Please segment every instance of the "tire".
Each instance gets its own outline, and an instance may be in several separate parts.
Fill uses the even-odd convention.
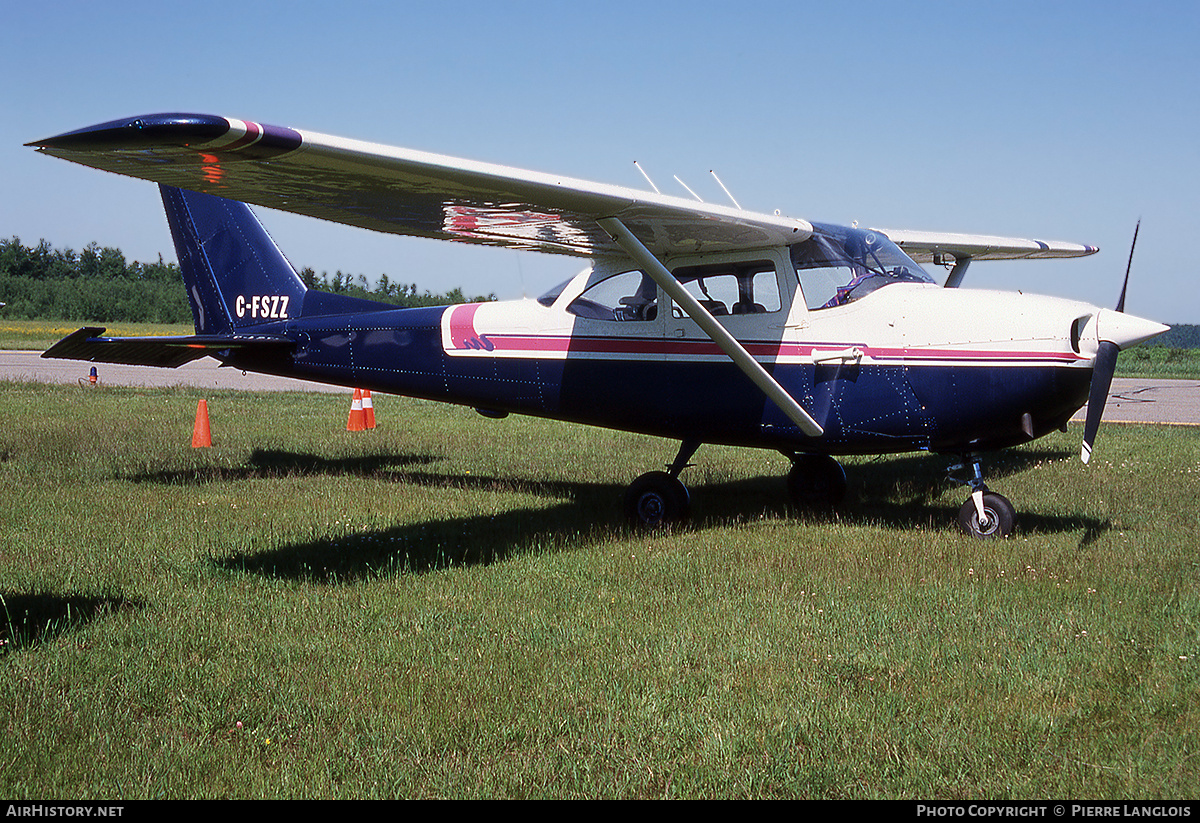
[[[958,521],[963,532],[977,539],[992,539],[1010,537],[1015,529],[1015,511],[1009,500],[995,492],[986,491],[983,495],[983,505],[988,523],[981,524],[974,500],[970,497],[960,509]]]
[[[830,511],[836,509],[844,502],[847,492],[847,481],[844,469],[838,461],[827,455],[815,454],[801,454],[794,457],[792,467],[787,476],[788,495],[793,505],[801,509],[811,511]]]
[[[685,486],[676,478],[665,472],[657,471],[639,476],[627,489],[624,501],[624,511],[627,521],[636,528],[649,529],[674,526],[686,522],[689,516],[690,496]]]

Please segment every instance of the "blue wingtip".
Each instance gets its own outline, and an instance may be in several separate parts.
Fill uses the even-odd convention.
[[[157,143],[165,144],[178,143],[183,139],[213,140],[229,131],[231,125],[225,118],[213,115],[178,113],[161,113],[119,119],[85,127],[26,144],[38,148],[83,150],[103,148],[120,148],[122,144],[135,143],[140,146]]]
[[[125,118],[87,127],[26,144],[51,154],[98,153],[127,150],[145,151],[160,148],[189,148],[217,142],[217,150],[236,153],[246,159],[265,159],[299,148],[303,141],[301,134],[293,129],[245,121],[231,121],[227,118],[213,115],[180,113],[162,113]],[[221,142],[221,138],[232,132],[228,142]]]

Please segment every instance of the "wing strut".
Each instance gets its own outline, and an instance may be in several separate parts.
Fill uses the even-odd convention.
[[[945,283],[945,288],[958,288],[960,285],[973,258],[970,256],[965,255],[956,258],[956,261]]]
[[[597,219],[598,225],[612,236],[614,241],[641,266],[658,285],[734,362],[807,436],[816,437],[823,435],[823,429],[733,336],[677,281],[660,261],[615,216]]]

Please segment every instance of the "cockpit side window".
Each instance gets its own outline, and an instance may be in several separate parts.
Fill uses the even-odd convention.
[[[657,318],[658,302],[657,286],[651,278],[639,270],[632,270],[613,275],[593,284],[585,290],[566,307],[567,312],[583,318],[614,321],[651,321]]]
[[[870,230],[814,224],[814,235],[808,240],[791,247],[791,256],[808,308],[812,310],[827,308],[848,304],[882,287],[899,282],[934,283],[932,278],[883,234]]]
[[[682,267],[672,272],[676,278],[713,316],[774,313],[781,310],[782,305],[775,265],[770,261],[750,261]],[[674,310],[676,318],[683,315],[677,306]]]

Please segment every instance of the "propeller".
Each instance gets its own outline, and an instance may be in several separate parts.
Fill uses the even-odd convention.
[[[1124,313],[1124,308],[1127,288],[1132,262],[1135,247],[1140,229],[1140,218],[1136,224],[1124,280],[1116,308],[1117,312]]]
[[[1098,348],[1089,395],[1081,455],[1082,462],[1086,464],[1090,461],[1094,442],[1106,403],[1116,365],[1119,348],[1116,344],[1109,341],[1101,341]]]
[[[1147,322],[1124,314],[1125,299],[1134,250],[1140,228],[1140,218],[1135,230],[1124,280],[1115,312],[1101,310],[1096,317],[1098,347],[1088,401],[1081,457],[1085,464],[1089,462],[1095,439],[1108,396],[1122,343],[1130,345],[1158,332],[1140,336],[1148,330]]]

